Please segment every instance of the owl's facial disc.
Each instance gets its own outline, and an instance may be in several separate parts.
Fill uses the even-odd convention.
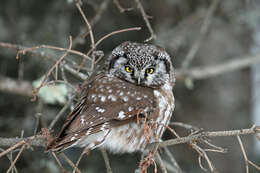
[[[159,87],[163,85],[167,82],[174,82],[174,78],[173,69],[169,55],[161,48],[153,45],[130,42],[124,42],[119,46],[112,51],[110,58],[109,73],[121,79],[129,82],[134,84],[149,87]]]

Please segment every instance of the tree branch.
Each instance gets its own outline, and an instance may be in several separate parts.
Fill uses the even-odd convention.
[[[260,63],[260,54],[257,54],[253,56],[247,56],[239,58],[233,59],[235,60],[228,61],[218,65],[214,65],[205,67],[199,67],[191,68],[188,70],[183,70],[177,69],[176,72],[176,76],[177,80],[183,80],[186,78],[190,78],[194,80],[197,80],[204,79],[212,77],[226,73],[233,71],[242,69],[248,67],[249,67],[257,63]]]
[[[221,131],[203,132],[196,134],[184,137],[182,137],[161,142],[159,145],[159,147],[171,146],[174,145],[191,142],[191,141],[198,140],[202,138],[209,137],[225,137],[231,136],[244,135],[255,134],[260,133],[260,127],[258,126],[253,126],[252,128],[244,129],[233,130],[225,131]],[[26,138],[4,138],[0,137],[0,147],[9,147],[14,145],[23,140],[27,141],[32,147],[45,147],[45,142],[46,142],[43,136],[41,135],[36,135],[38,136],[33,136]],[[153,146],[156,143],[152,143]]]
[[[5,92],[16,94],[24,96],[32,97],[32,87],[31,82],[27,81],[21,80],[20,81],[9,78],[8,77],[0,76],[0,91]]]
[[[196,134],[184,137],[177,138],[175,139],[171,139],[160,143],[159,146],[160,147],[170,146],[179,144],[186,143],[196,140],[198,140],[202,138],[209,137],[218,137],[231,136],[244,135],[260,133],[260,127],[258,126],[253,126],[252,128],[246,129],[235,130],[223,131],[207,132],[203,132]]]

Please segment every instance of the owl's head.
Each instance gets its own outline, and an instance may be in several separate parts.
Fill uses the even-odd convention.
[[[128,82],[138,85],[149,87],[159,87],[168,82],[173,85],[175,81],[174,70],[169,56],[164,49],[154,45],[131,42],[124,42],[113,50],[109,60],[110,60],[109,66],[108,70],[110,74]]]

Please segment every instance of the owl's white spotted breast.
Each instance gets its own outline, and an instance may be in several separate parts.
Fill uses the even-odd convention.
[[[139,125],[135,122],[117,127],[118,128],[113,128],[106,138],[104,142],[101,146],[115,153],[130,152],[140,151],[144,150],[148,142],[149,143],[159,141],[165,129],[169,122],[173,112],[174,108],[174,97],[172,93],[172,87],[166,83],[163,87],[157,90],[154,90],[154,95],[157,100],[158,107],[159,111],[157,118],[154,120],[155,124],[152,129],[152,133],[150,141],[147,141],[144,134],[144,129],[143,125]]]

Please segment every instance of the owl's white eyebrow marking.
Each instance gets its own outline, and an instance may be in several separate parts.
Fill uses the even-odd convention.
[[[126,117],[125,116],[124,111],[120,111],[118,115],[118,118],[122,119]]]
[[[108,93],[112,93],[112,91],[114,90],[110,89],[109,88]]]

